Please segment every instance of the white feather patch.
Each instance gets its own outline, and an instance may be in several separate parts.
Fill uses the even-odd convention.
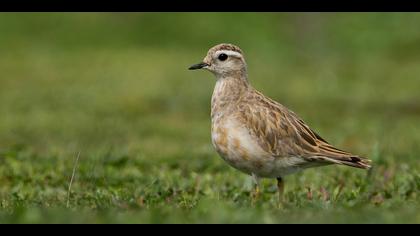
[[[238,52],[229,50],[220,50],[218,51],[217,51],[216,55],[217,57],[221,54],[223,53],[229,56],[232,56],[241,58],[242,56],[242,54]]]

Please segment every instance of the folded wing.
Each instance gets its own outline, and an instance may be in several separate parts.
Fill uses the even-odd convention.
[[[308,165],[316,165],[339,164],[365,169],[371,168],[370,160],[336,148],[330,144],[307,126],[296,114],[280,104],[270,99],[259,93],[254,96],[254,102],[252,108],[248,105],[249,103],[240,104],[240,115],[247,127],[257,139],[260,146],[266,151],[272,155],[279,158],[293,156],[299,156],[307,160]]]

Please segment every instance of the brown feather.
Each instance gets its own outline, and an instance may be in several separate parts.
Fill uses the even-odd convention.
[[[340,164],[365,169],[370,168],[370,161],[365,158],[357,156],[334,147],[319,135],[308,127],[296,114],[285,107],[255,90],[251,90],[252,96],[247,95],[246,99],[240,107],[240,113],[243,119],[252,122],[244,122],[257,138],[260,145],[264,150],[279,158],[290,156],[300,156],[311,162],[307,164],[313,165],[317,162],[320,164]],[[248,104],[252,104],[252,109],[249,108]],[[250,110],[254,111],[251,114]]]

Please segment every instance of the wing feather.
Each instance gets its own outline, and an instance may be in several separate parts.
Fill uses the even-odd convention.
[[[299,156],[306,159],[310,164],[341,164],[365,169],[370,167],[370,161],[367,159],[336,148],[311,129],[308,125],[293,112],[282,105],[266,97],[259,92],[255,92],[253,96],[247,97],[247,102],[240,103],[239,107],[240,115],[243,119],[246,126],[257,139],[260,146],[266,151],[277,158],[293,156]]]

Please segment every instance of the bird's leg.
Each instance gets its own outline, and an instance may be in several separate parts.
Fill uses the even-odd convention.
[[[254,174],[252,174],[252,178],[254,183],[254,189],[252,193],[252,198],[254,204],[255,202],[259,197],[260,195],[260,185],[258,176],[257,176]]]
[[[280,177],[278,177],[277,180],[277,185],[279,196],[279,200],[282,201],[284,196],[283,193],[284,195],[284,182],[282,178]]]

